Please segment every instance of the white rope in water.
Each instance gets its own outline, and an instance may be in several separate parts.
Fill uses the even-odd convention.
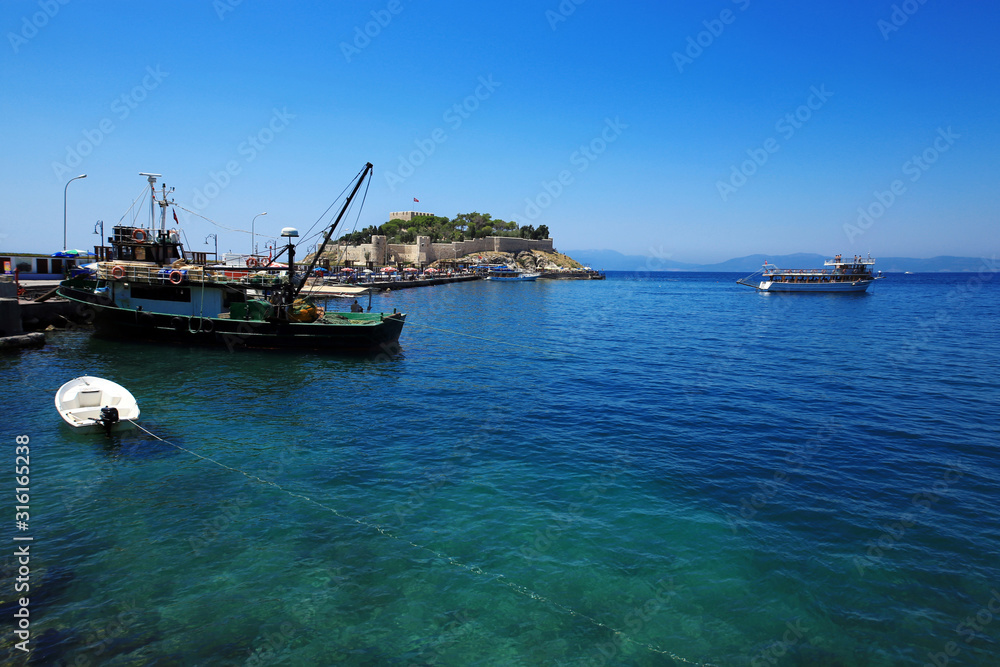
[[[230,466],[174,443],[153,433],[132,420],[126,420],[148,435],[195,457],[214,464],[226,470],[237,473],[262,484],[276,488],[290,496],[303,500],[332,513],[338,517],[372,529],[384,536],[407,544],[419,550],[427,552],[451,565],[464,569],[474,574],[490,577],[506,586],[518,594],[549,605],[572,617],[585,619],[595,626],[608,630],[623,641],[646,649],[655,653],[667,656],[673,660],[698,667],[717,667],[712,663],[700,663],[686,659],[671,652],[650,644],[630,638],[625,632],[537,593],[526,587],[506,579],[505,575],[488,572],[475,565],[466,564],[444,553],[393,534],[382,526],[351,516],[300,493],[288,489],[275,482],[267,480]]]

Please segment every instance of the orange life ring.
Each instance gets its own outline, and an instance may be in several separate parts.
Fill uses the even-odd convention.
[[[169,280],[172,284],[177,285],[181,283],[183,279],[183,274],[178,270],[173,270],[169,276]]]
[[[144,243],[147,239],[147,234],[144,230],[140,229],[135,229],[132,234],[132,240],[139,243]]]
[[[246,266],[249,268],[253,268],[257,266],[258,262],[256,258],[251,256],[247,258],[246,262]]]
[[[118,280],[123,278],[125,274],[125,269],[122,265],[117,265],[113,267],[111,275],[114,279]]]

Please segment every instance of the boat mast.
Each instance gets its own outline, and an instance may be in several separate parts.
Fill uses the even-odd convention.
[[[305,272],[301,283],[294,290],[292,294],[292,300],[295,299],[304,287],[305,281],[311,274],[337,226],[348,209],[352,201],[365,179],[373,168],[372,163],[367,162],[358,180],[334,222],[327,231],[308,268]]]
[[[155,227],[155,215],[156,193],[155,187],[156,179],[162,176],[161,174],[157,174],[145,172],[140,172],[139,175],[146,176],[151,188],[150,217],[150,227],[151,229]]]

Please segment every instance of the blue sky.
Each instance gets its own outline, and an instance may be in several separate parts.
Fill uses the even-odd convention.
[[[997,253],[1000,76],[1000,9],[994,3],[882,2],[800,3],[721,0],[701,3],[507,2],[496,8],[453,2],[264,2],[260,0],[203,0],[155,4],[105,0],[5,0],[0,6],[0,113],[0,248],[11,252],[61,249],[63,192],[70,177],[88,174],[68,187],[69,247],[91,247],[95,221],[116,224],[145,185],[139,171],[160,172],[179,203],[230,229],[247,230],[257,212],[256,231],[275,236],[284,225],[308,229],[368,160],[376,169],[358,227],[383,223],[391,211],[414,209],[447,216],[475,210],[524,224],[547,224],[559,249],[608,249],[691,262],[719,261],[748,254],[805,252],[927,257],[938,255],[990,256]],[[218,232],[220,250],[248,251],[250,237],[187,214],[180,219],[192,250],[203,249],[206,235]]]

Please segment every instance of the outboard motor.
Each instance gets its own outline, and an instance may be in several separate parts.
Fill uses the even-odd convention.
[[[110,431],[114,424],[119,422],[120,418],[117,408],[112,406],[101,407],[101,418],[97,420],[103,427],[107,435],[110,435]]]

